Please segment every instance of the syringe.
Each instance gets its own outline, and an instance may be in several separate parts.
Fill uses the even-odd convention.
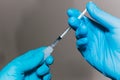
[[[44,60],[49,56],[51,56],[49,55],[53,52],[54,48],[60,41],[71,29],[72,28],[68,26],[68,27],[56,40],[44,50]],[[78,17],[78,19],[80,19],[84,16],[87,11],[86,8]]]

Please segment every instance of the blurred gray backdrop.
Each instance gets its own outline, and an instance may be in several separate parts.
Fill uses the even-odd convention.
[[[0,69],[6,65],[6,64],[17,56],[18,56],[27,51],[41,46],[48,45],[53,42],[56,37],[64,31],[67,27],[67,17],[66,12],[68,8],[72,7],[77,8],[82,11],[84,10],[85,6],[85,4],[90,0],[0,0]],[[55,60],[54,64],[51,67],[51,71],[53,75],[53,79],[51,80],[111,80],[102,75],[88,64],[81,56],[79,52],[77,51],[75,43],[74,31],[71,30],[66,36],[56,47],[54,52],[53,53]],[[115,16],[120,17],[120,11],[118,7],[120,7],[120,0],[93,0],[97,5],[107,12],[108,12]]]

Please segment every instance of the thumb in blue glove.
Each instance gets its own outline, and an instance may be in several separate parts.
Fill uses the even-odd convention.
[[[51,78],[50,70],[49,65],[51,65],[53,62],[53,58],[54,57],[50,56],[44,61],[44,52],[43,52],[46,47],[42,47],[34,50],[31,50],[27,52],[23,55],[18,57],[12,61],[6,66],[1,70],[0,75],[0,80],[50,80]]]
[[[92,20],[85,16],[79,20],[78,19],[77,17],[80,15],[80,11],[77,11],[79,10],[72,8],[74,9],[69,9],[68,12],[69,19],[68,20],[69,25],[75,30],[75,35],[77,40],[76,42],[78,50],[80,51],[82,55],[85,59],[89,63],[99,71],[104,74],[104,75],[109,77],[113,79],[120,80],[120,45],[120,19],[117,18],[103,11],[96,6],[93,2],[89,2],[86,7],[87,9],[87,11],[90,15],[92,19]]]

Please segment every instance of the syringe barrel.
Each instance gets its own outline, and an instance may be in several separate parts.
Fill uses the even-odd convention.
[[[54,49],[52,48],[54,47],[48,46],[44,51],[44,59],[45,61],[47,57],[50,56]]]

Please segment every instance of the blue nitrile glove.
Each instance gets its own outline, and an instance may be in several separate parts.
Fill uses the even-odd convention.
[[[27,52],[23,55],[19,57],[18,57],[12,61],[6,66],[1,70],[0,75],[0,80],[51,80],[51,77],[49,65],[51,65],[53,62],[53,58],[54,57],[50,56],[44,61],[44,55],[43,50],[47,48],[46,47],[42,47],[37,49],[31,50]]]
[[[98,70],[105,75],[113,79],[120,80],[120,19],[117,18],[103,11],[96,6],[93,2],[89,2],[86,7],[89,14],[93,20],[90,19],[84,16],[84,17],[79,20],[77,18],[80,14],[80,12],[76,9],[72,8],[67,11],[69,17],[68,22],[71,27],[75,30],[75,35],[77,40],[76,42],[78,50],[80,51],[82,55],[85,59],[89,63]]]

